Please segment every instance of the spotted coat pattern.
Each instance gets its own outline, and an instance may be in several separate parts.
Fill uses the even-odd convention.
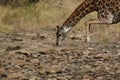
[[[90,23],[91,24],[97,24],[95,23],[104,24],[115,24],[119,22],[120,22],[120,0],[85,0],[84,2],[77,7],[69,17],[63,24],[62,27],[58,28],[60,27],[57,27],[57,31],[56,36],[57,36],[56,40],[56,44],[58,44],[63,40],[65,39],[66,35],[71,29],[73,27],[85,16],[90,13],[94,11],[96,11],[98,16],[98,19],[94,20],[88,20],[85,24],[87,28],[86,30],[87,34],[87,41],[89,41]]]

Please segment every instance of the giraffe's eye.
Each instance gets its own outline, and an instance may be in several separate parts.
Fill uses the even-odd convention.
[[[58,36],[61,36],[61,34],[58,34]]]

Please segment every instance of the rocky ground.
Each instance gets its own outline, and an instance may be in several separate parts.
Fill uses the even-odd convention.
[[[19,34],[8,34],[0,33],[0,80],[120,80],[120,39],[119,35],[113,42],[105,42],[107,43],[99,42],[94,42],[88,43],[84,42],[81,38],[75,37],[71,35],[65,40],[61,46],[56,46],[54,45],[55,39],[55,31],[56,30],[52,29],[48,31],[48,29],[42,29],[40,35],[36,37],[34,34],[29,34],[25,35]]]

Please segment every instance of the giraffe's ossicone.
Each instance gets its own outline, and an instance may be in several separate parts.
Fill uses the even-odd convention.
[[[63,24],[61,27],[58,27],[57,25],[56,40],[56,45],[59,45],[60,44],[62,40],[64,40],[67,34],[71,29],[73,27],[85,16],[90,13],[94,11],[96,11],[98,16],[98,19],[91,19],[85,22],[86,30],[86,34],[87,38],[86,39],[88,43],[90,40],[90,30],[91,24],[115,24],[119,22],[120,22],[120,0],[85,0],[84,2],[77,7],[69,17]]]

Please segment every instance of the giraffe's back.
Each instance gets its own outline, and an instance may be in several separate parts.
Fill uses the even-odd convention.
[[[120,22],[120,0],[98,0],[96,5],[97,7],[97,9],[96,9],[101,17],[104,17],[102,18],[106,17],[107,13],[109,13],[113,16],[112,23],[116,23]]]

